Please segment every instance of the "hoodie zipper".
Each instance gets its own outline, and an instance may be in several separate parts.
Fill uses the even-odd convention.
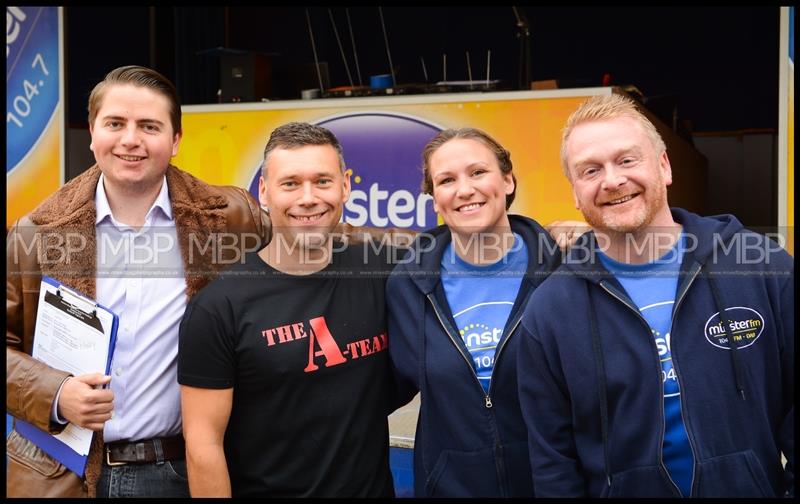
[[[472,365],[470,358],[466,355],[462,349],[457,343],[451,332],[447,328],[444,322],[437,306],[433,298],[433,293],[428,293],[427,297],[430,302],[439,321],[443,329],[448,336],[455,347],[463,357],[471,372],[481,392],[484,396],[485,406],[487,409],[492,407],[491,398],[489,394],[483,394],[483,388]],[[497,359],[497,354],[495,357],[495,362]]]
[[[662,420],[661,425],[661,441],[658,452],[659,464],[663,469],[669,480],[679,495],[683,496],[679,488],[672,478],[663,461],[663,442],[665,431],[665,420],[663,394],[663,384],[662,382],[660,407]],[[619,295],[609,286],[603,280],[599,284],[604,290],[636,314],[636,315],[645,325],[647,329],[647,334],[651,336],[651,328],[649,324],[641,314],[638,308]],[[658,375],[660,376],[662,371],[658,355],[658,351],[652,338],[650,338],[651,343],[651,347],[656,353],[656,362],[658,366]],[[683,401],[681,401],[681,408],[683,408]],[[692,445],[693,457],[694,455],[694,448]],[[694,468],[693,470],[693,479],[694,477]],[[676,368],[676,376],[678,372]],[[678,377],[679,381],[680,384],[680,377]]]
[[[471,361],[466,355],[444,323],[443,319],[435,302],[432,294],[428,294],[427,296],[441,325],[445,332],[464,359],[476,381],[481,392],[484,390],[476,373]],[[521,310],[511,327],[507,335],[496,350],[492,372],[492,378],[497,366],[501,352],[512,335],[521,322],[522,313]],[[505,467],[503,461],[502,449],[500,445],[500,439],[495,439],[495,460],[501,473],[497,476],[505,475]],[[491,391],[495,380],[491,379],[488,392],[484,394],[485,406],[488,409],[492,408]],[[501,491],[505,492],[505,485],[501,485]],[[501,496],[507,497],[505,493]]]
[[[483,388],[478,378],[471,361],[458,344],[455,339],[445,325],[438,308],[432,297],[432,294],[428,294],[427,296],[442,327],[456,348],[465,360],[471,371],[482,393],[483,393]],[[522,313],[519,313],[510,330],[507,337],[503,339],[500,347],[496,349],[492,374],[493,375],[496,368],[499,357],[502,351],[509,339],[521,322]],[[494,381],[490,379],[489,392],[484,394],[485,404],[485,408],[492,408],[491,392]]]
[[[495,382],[493,378],[494,371],[497,369],[497,365],[501,352],[512,335],[521,322],[522,314],[522,310],[520,310],[516,320],[512,325],[507,336],[502,342],[499,348],[496,349],[494,362],[492,372],[492,378],[490,382],[487,398],[491,394],[492,388]]]
[[[672,357],[673,365],[678,381],[681,393],[681,397],[680,404],[682,419],[694,460],[692,467],[692,474],[689,498],[693,494],[695,478],[695,469],[697,465],[697,452],[692,434],[686,426],[685,417],[685,402],[683,399],[683,381],[680,377],[679,366],[674,354],[670,348]],[[679,307],[685,296],[698,274],[701,268],[700,264],[695,263],[692,268],[688,280],[678,294],[675,303],[671,319],[670,330],[672,332]],[[671,347],[674,340],[671,336]]]

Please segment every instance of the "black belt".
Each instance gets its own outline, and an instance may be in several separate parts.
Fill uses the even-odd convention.
[[[107,465],[114,466],[128,464],[140,464],[162,462],[169,460],[179,460],[185,458],[185,445],[182,435],[168,438],[156,438],[130,442],[122,441],[105,444],[105,461]]]

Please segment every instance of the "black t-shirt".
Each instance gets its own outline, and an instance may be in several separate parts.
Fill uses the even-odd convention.
[[[246,256],[244,263],[232,268],[194,297],[187,307],[180,329],[178,380],[183,385],[216,389],[233,388],[233,403],[224,443],[233,496],[310,496],[361,497],[394,496],[388,457],[388,426],[386,416],[390,384],[384,288],[389,268],[387,259],[366,247],[352,246],[335,254],[330,266],[310,276],[288,276],[267,265],[255,252]]]

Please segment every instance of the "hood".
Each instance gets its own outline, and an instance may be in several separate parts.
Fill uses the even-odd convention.
[[[683,232],[686,239],[686,247],[684,259],[684,266],[696,262],[704,265],[716,250],[730,250],[732,241],[737,233],[743,229],[741,222],[734,216],[729,214],[706,217],[702,217],[696,214],[680,208],[670,208],[673,219],[683,227]],[[610,275],[596,256],[597,248],[597,241],[593,231],[582,235],[570,249],[564,262],[564,267],[592,282],[596,283]]]
[[[671,212],[675,221],[682,225],[684,234],[687,238],[687,252],[698,262],[704,264],[716,249],[728,249],[735,234],[744,228],[741,222],[734,216],[730,214],[703,217],[679,208],[672,208]]]
[[[425,295],[432,293],[440,282],[440,265],[445,249],[451,242],[451,233],[445,224],[419,234],[402,263],[396,268],[393,275],[408,275],[416,287]],[[527,247],[529,260],[525,280],[536,286],[560,265],[561,252],[557,245],[546,230],[537,222],[527,217],[516,215],[508,215],[512,231],[520,235]]]

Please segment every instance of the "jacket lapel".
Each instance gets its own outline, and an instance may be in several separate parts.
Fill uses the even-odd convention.
[[[46,200],[30,214],[31,221],[38,226],[37,244],[42,274],[53,278],[92,298],[96,298],[96,238],[95,221],[96,217],[95,194],[101,171],[96,165],[69,182],[62,189]],[[225,263],[221,260],[220,242],[227,228],[227,221],[225,211],[228,204],[224,197],[212,191],[212,187],[196,178],[170,165],[166,173],[169,191],[185,273],[188,295],[189,299],[214,278]]]
[[[223,265],[220,259],[219,241],[226,231],[227,221],[225,211],[228,204],[224,197],[212,192],[210,186],[190,175],[170,165],[166,174],[173,214],[175,219],[185,274],[187,289],[187,297],[191,298],[214,278]]]
[[[96,296],[96,240],[95,227],[96,209],[94,201],[95,190],[100,176],[100,169],[96,165],[68,183],[51,198],[46,200],[30,214],[31,221],[38,226],[36,238],[41,269],[43,275],[49,276],[81,292],[92,299]]]

